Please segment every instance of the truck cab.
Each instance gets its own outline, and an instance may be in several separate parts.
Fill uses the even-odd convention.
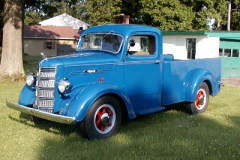
[[[220,77],[221,60],[217,58],[193,60],[175,60],[171,54],[167,55],[163,55],[162,50],[162,34],[160,30],[154,27],[138,25],[121,24],[112,24],[92,27],[82,32],[75,54],[50,58],[45,57],[39,64],[39,71],[35,74],[31,74],[27,76],[26,84],[23,88],[20,94],[18,103],[8,101],[6,102],[9,107],[31,115],[35,119],[45,119],[61,123],[72,124],[78,124],[84,136],[90,139],[98,139],[107,138],[115,134],[119,128],[122,120],[126,115],[130,120],[139,115],[152,113],[160,111],[173,104],[180,103],[184,103],[192,114],[200,113],[205,111],[208,105],[209,95],[215,96],[220,90]]]

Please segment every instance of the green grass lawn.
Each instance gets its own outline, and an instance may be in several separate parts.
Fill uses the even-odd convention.
[[[38,67],[38,62],[43,58],[40,56],[32,56],[24,55],[23,58],[24,69],[26,74],[33,73],[37,71]]]
[[[29,116],[6,107],[5,103],[6,99],[16,102],[24,82],[11,82],[7,81],[0,84],[0,141],[0,157],[4,160],[39,160],[52,159],[57,160],[68,159],[72,160],[79,159],[85,160],[90,159],[118,159],[122,160],[141,159],[182,159],[201,160],[205,159],[216,160],[240,159],[240,108],[240,88],[228,85],[224,86],[218,96],[210,98],[209,108],[202,114],[196,115],[190,115],[182,111],[172,109],[150,115],[142,116],[124,123],[117,134],[109,139],[93,141],[89,141],[82,136],[76,126],[65,125],[51,122],[36,125],[30,120]]]

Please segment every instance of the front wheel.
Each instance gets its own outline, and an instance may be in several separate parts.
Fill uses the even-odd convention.
[[[109,96],[102,96],[104,97],[100,97],[97,101],[96,100],[90,108],[84,120],[80,123],[80,127],[82,132],[87,138],[92,139],[102,139],[107,138],[115,134],[118,130],[120,126],[122,119],[122,111],[120,105],[118,101],[115,97]]]
[[[196,95],[195,101],[191,103],[187,104],[187,107],[190,113],[193,114],[201,113],[205,111],[207,109],[209,100],[209,90],[208,85],[204,82],[203,81],[199,88]]]

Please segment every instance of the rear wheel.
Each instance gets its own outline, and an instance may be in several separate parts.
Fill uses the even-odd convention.
[[[191,103],[187,104],[187,107],[190,113],[193,114],[201,113],[205,111],[207,109],[209,100],[209,90],[208,85],[204,82],[203,81],[199,88],[196,95],[195,101]]]
[[[85,118],[80,124],[81,130],[84,136],[85,136],[90,139],[102,139],[107,138],[115,134],[118,130],[120,126],[122,119],[122,111],[120,105],[118,101],[115,97],[109,96],[102,96],[104,97],[100,97],[97,101],[96,100],[90,108]]]

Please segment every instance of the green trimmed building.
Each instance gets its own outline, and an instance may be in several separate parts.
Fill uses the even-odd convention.
[[[178,32],[173,31],[169,32],[163,32],[163,54],[169,54],[169,53],[173,54],[175,59],[197,59],[206,58],[221,57],[222,61],[222,69],[221,67],[222,74],[222,78],[240,77],[240,58],[239,54],[240,48],[240,32],[232,32],[224,31],[214,32],[204,31],[200,31]]]

